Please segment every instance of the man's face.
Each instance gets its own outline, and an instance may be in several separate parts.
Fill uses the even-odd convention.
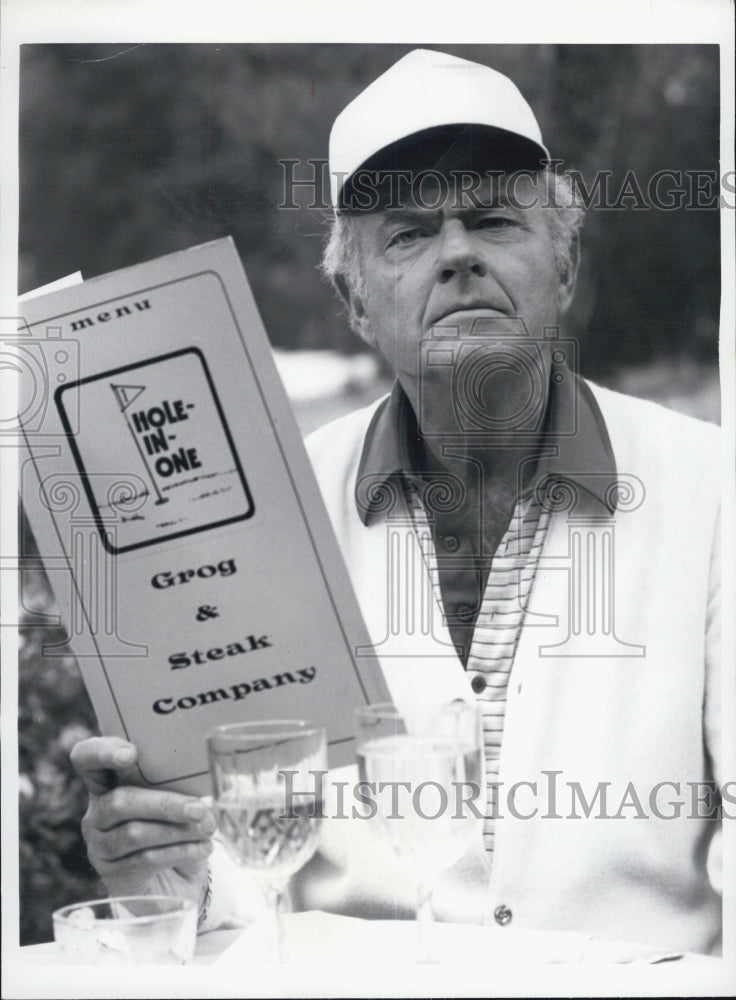
[[[512,352],[526,342],[526,359],[532,350],[549,370],[543,328],[557,324],[571,302],[575,274],[561,276],[556,265],[544,193],[536,178],[518,177],[510,198],[504,184],[487,180],[472,196],[458,197],[449,183],[447,200],[433,208],[438,192],[423,184],[421,202],[402,199],[402,207],[365,214],[358,222],[364,281],[361,296],[352,295],[350,305],[354,319],[367,339],[374,343],[396,373],[417,410],[420,382],[431,383],[438,402],[448,390],[447,378],[452,366],[427,365],[427,343],[447,341],[448,350],[456,350],[459,342],[476,345],[510,343]],[[484,387],[503,411],[503,396],[520,392],[512,375],[503,377],[499,366],[499,378]]]

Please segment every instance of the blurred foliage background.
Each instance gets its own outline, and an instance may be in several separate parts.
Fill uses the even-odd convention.
[[[225,235],[234,236],[273,346],[289,352],[319,349],[351,356],[366,349],[351,335],[340,306],[315,271],[322,243],[324,211],[310,207],[306,190],[296,191],[297,210],[278,209],[284,198],[284,159],[300,160],[295,176],[309,177],[308,159],[326,159],[331,120],[358,91],[414,45],[122,45],[24,45],[21,60],[20,293],[79,269],[87,278]],[[584,234],[584,261],[576,300],[565,331],[580,342],[582,372],[597,380],[717,422],[719,415],[717,348],[720,291],[719,220],[716,208],[634,209],[630,198],[622,210],[590,210]],[[598,171],[611,171],[609,186],[615,197],[631,169],[643,188],[658,170],[718,172],[719,66],[716,46],[556,45],[449,45],[443,50],[488,64],[512,77],[534,108],[551,153],[581,172],[589,189]],[[20,671],[21,942],[50,940],[53,908],[99,892],[78,831],[86,797],[70,769],[67,751],[95,728],[94,718],[72,654],[42,656],[42,645],[64,643],[62,626],[48,624],[57,607],[24,523],[23,629]],[[378,393],[383,384],[379,377],[375,385],[334,393],[315,409],[296,411],[303,430]]]

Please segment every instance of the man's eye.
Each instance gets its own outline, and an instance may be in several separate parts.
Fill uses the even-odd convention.
[[[508,216],[501,216],[495,215],[479,219],[475,224],[475,228],[482,228],[499,229],[514,226],[518,224],[516,219]]]
[[[387,246],[390,247],[397,245],[408,245],[427,235],[425,230],[419,228],[403,229],[393,234],[392,234],[388,241]]]

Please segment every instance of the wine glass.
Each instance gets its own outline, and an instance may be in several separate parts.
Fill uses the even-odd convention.
[[[321,777],[326,771],[326,751],[325,730],[297,719],[222,725],[207,736],[214,808],[221,836],[227,850],[238,864],[248,869],[263,891],[268,905],[271,923],[270,941],[273,961],[283,962],[283,909],[288,881],[315,853],[318,843],[322,816]]]
[[[432,894],[437,876],[460,859],[482,835],[482,807],[477,804],[481,786],[481,719],[477,706],[456,700],[436,712],[406,717],[392,704],[369,705],[356,711],[357,754],[360,779],[371,784],[376,810],[370,821],[374,843],[387,860],[390,856],[410,873],[416,885],[417,962],[431,962]]]

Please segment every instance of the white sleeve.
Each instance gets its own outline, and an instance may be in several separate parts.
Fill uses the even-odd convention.
[[[209,859],[211,879],[210,890],[210,900],[206,917],[199,927],[199,933],[213,930],[248,926],[258,917],[265,907],[265,901],[260,889],[248,872],[237,864],[228,854],[222,843],[215,836],[213,852]]]

